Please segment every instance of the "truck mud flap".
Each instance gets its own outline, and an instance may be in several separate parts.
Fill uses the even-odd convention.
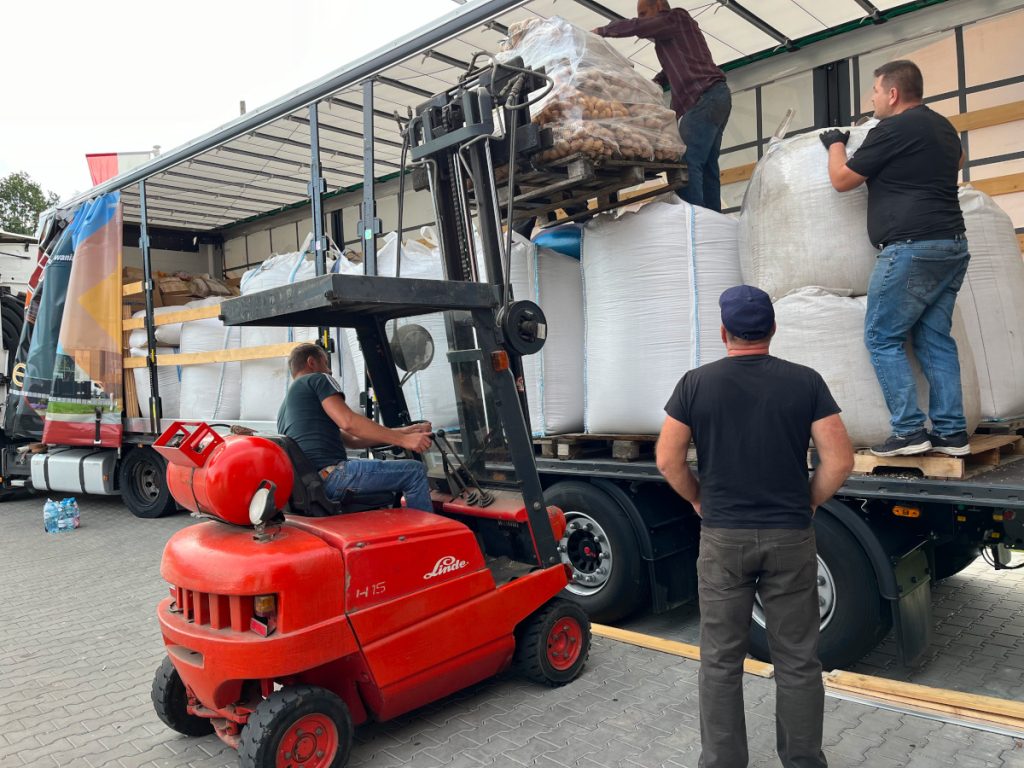
[[[908,666],[919,666],[923,661],[932,639],[931,605],[932,601],[930,572],[927,554],[924,549],[919,547],[898,560],[893,564],[900,598],[891,602],[893,622],[897,635],[897,644],[901,662]]]

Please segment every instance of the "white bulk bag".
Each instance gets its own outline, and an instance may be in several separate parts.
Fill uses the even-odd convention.
[[[855,447],[866,447],[883,442],[891,434],[890,415],[863,340],[867,298],[841,296],[818,287],[809,287],[791,293],[775,303],[777,331],[771,346],[771,355],[810,367],[822,376],[842,411],[842,418]],[[980,419],[979,387],[971,350],[959,312],[954,312],[953,334],[958,346],[965,413],[969,433],[973,433]],[[907,349],[915,378],[919,407],[928,415],[928,385],[908,342]]]
[[[241,362],[241,386],[240,419],[248,421],[276,421],[278,411],[291,380],[286,357],[259,359]],[[255,268],[245,272],[240,282],[240,295],[246,295],[315,277],[315,262],[303,251],[273,256]],[[261,326],[246,326],[241,328],[240,343],[245,348],[292,342],[316,342],[317,328],[304,328]]]
[[[723,290],[741,283],[736,235],[737,225],[735,218],[681,202],[654,202],[616,218],[608,214],[594,218],[583,228],[583,262],[585,322],[585,429],[592,433],[658,433],[665,417],[663,409],[680,377],[688,370],[723,357],[726,351],[721,341],[718,299]]]
[[[180,345],[182,323],[176,323],[155,326],[154,333],[157,344],[164,347],[176,347]],[[129,336],[129,347],[143,349],[147,348],[147,336],[145,328],[133,330]],[[187,307],[181,306],[154,307],[154,317],[169,313],[181,311]],[[145,318],[145,310],[133,313],[133,318]]]
[[[167,419],[178,419],[180,414],[180,366],[164,366],[157,367],[157,381],[162,411],[162,418]],[[149,400],[151,395],[149,367],[133,368],[137,397],[143,416],[149,415]],[[175,354],[179,351],[175,348],[167,347],[156,347],[157,356]],[[146,349],[130,348],[130,356],[144,358],[148,355]]]
[[[236,420],[240,418],[240,363],[234,362],[182,366],[181,385],[181,418],[193,420]],[[180,350],[182,354],[240,348],[240,327],[225,327],[217,317],[191,321],[183,324]],[[211,298],[188,303],[189,308],[220,304],[221,298]]]
[[[865,185],[844,193],[836,192],[829,181],[827,152],[819,140],[819,131],[771,143],[763,158],[757,163],[745,194],[740,216],[739,242],[743,281],[763,289],[775,300],[792,290],[807,286],[825,286],[832,290],[860,295],[866,294],[877,251],[867,234],[867,190]],[[869,127],[853,127],[847,147],[848,156],[854,154],[868,133]]]
[[[960,205],[964,216],[969,252],[971,256],[965,281],[959,294],[957,305],[961,311],[974,355],[980,385],[982,417],[986,419],[1006,419],[1024,414],[1024,282],[1024,267],[1016,234],[1010,218],[988,195],[971,188],[962,188],[959,193]]]
[[[583,392],[584,388],[583,363],[583,291],[580,260],[540,247],[515,234],[511,265],[511,283],[515,300],[534,300],[544,311],[548,325],[546,342],[539,353],[522,357],[531,425],[535,436],[582,431],[584,424]]]

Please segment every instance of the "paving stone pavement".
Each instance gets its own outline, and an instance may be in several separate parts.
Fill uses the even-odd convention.
[[[171,732],[155,716],[149,698],[151,680],[162,654],[154,608],[166,589],[159,576],[159,556],[167,537],[192,522],[186,515],[151,521],[134,519],[117,499],[81,498],[82,529],[52,536],[42,529],[42,498],[0,504],[0,745],[1,768],[69,766],[88,768],[208,768],[237,766],[236,754],[214,737],[188,739]],[[560,689],[546,689],[508,675],[489,681],[393,721],[360,727],[350,763],[353,768],[521,766],[600,768],[696,767],[698,755],[696,663],[598,638],[583,677]],[[825,749],[831,766],[868,766],[872,768],[944,766],[1024,768],[1024,741],[830,698],[826,700]],[[779,766],[774,754],[773,684],[750,676],[744,680],[752,767]],[[937,610],[966,618],[980,604],[969,575],[936,598]],[[967,670],[967,660],[997,658],[996,667],[1018,672],[1012,689],[1019,698],[1019,643],[1008,641],[1006,654],[997,657],[970,650],[955,667]],[[995,634],[1019,639],[1020,612],[1009,608]],[[976,622],[970,622],[948,642],[953,648]],[[989,636],[979,648],[991,648]]]

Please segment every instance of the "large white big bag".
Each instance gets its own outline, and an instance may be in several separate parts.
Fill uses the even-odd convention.
[[[986,419],[1012,418],[1024,413],[1024,281],[1024,267],[1016,234],[1009,216],[987,195],[971,188],[963,188],[958,195],[966,226],[968,246],[971,257],[965,281],[960,292],[957,304],[961,312],[974,355],[980,385],[982,417]]]
[[[878,252],[867,235],[867,190],[865,185],[844,193],[835,192],[829,180],[827,153],[815,132],[772,143],[755,168],[745,194],[740,216],[739,237],[743,282],[762,288],[775,300],[796,289],[807,286],[824,286],[836,291],[865,295]],[[854,154],[868,133],[869,127],[853,127],[847,147],[848,156]]]
[[[539,353],[522,357],[532,431],[535,436],[581,432],[584,426],[583,325],[583,286],[580,260],[538,246],[524,239],[515,240],[511,261],[511,283],[515,299],[535,301],[544,311],[548,323],[547,341]]]
[[[162,418],[167,419],[177,419],[180,415],[180,383],[181,367],[164,365],[157,368],[157,382],[159,394],[161,400]],[[147,367],[133,369],[136,388],[137,397],[143,416],[149,415],[149,401],[151,393],[149,371]],[[172,347],[156,347],[156,356],[175,354],[178,350]],[[138,348],[130,348],[130,356],[144,358],[148,355],[146,349]]]
[[[855,447],[864,447],[883,442],[891,433],[890,416],[863,339],[867,297],[853,298],[834,294],[818,287],[810,287],[793,292],[775,303],[777,331],[771,346],[771,355],[810,367],[822,376],[842,411],[841,417]],[[969,433],[973,433],[980,419],[979,387],[971,350],[959,312],[954,312],[953,336],[958,346],[965,413]],[[916,383],[919,407],[928,415],[928,385],[908,343],[907,348]]]
[[[182,324],[177,322],[172,324],[159,325],[154,328],[154,334],[157,345],[164,347],[179,347]],[[145,328],[132,330],[129,336],[129,347],[143,349],[147,347],[147,334]],[[154,317],[170,313],[182,311],[186,307],[180,306],[154,307]],[[145,317],[145,310],[133,313],[133,318],[137,319]]]
[[[735,218],[681,202],[654,202],[619,217],[598,216],[586,225],[583,236],[583,262],[585,322],[585,430],[592,433],[658,433],[664,420],[664,406],[681,376],[690,369],[723,357],[726,351],[720,337],[719,295],[726,289],[741,283]]]
[[[240,363],[234,362],[182,366],[181,385],[181,418],[191,420],[236,420],[240,418]],[[180,352],[183,354],[236,348],[240,346],[240,327],[226,327],[216,317],[186,322],[182,326]],[[221,303],[221,298],[211,298],[188,303],[189,308]]]

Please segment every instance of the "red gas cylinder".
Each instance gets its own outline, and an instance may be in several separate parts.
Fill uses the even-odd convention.
[[[283,508],[290,496],[294,480],[293,468],[285,450],[269,440],[256,436],[220,436],[207,424],[200,422],[174,422],[152,446],[168,460],[167,475],[168,487],[178,503],[192,511],[211,515],[237,525],[250,526],[249,504],[262,482],[269,481],[276,486],[274,497],[276,508]]]

